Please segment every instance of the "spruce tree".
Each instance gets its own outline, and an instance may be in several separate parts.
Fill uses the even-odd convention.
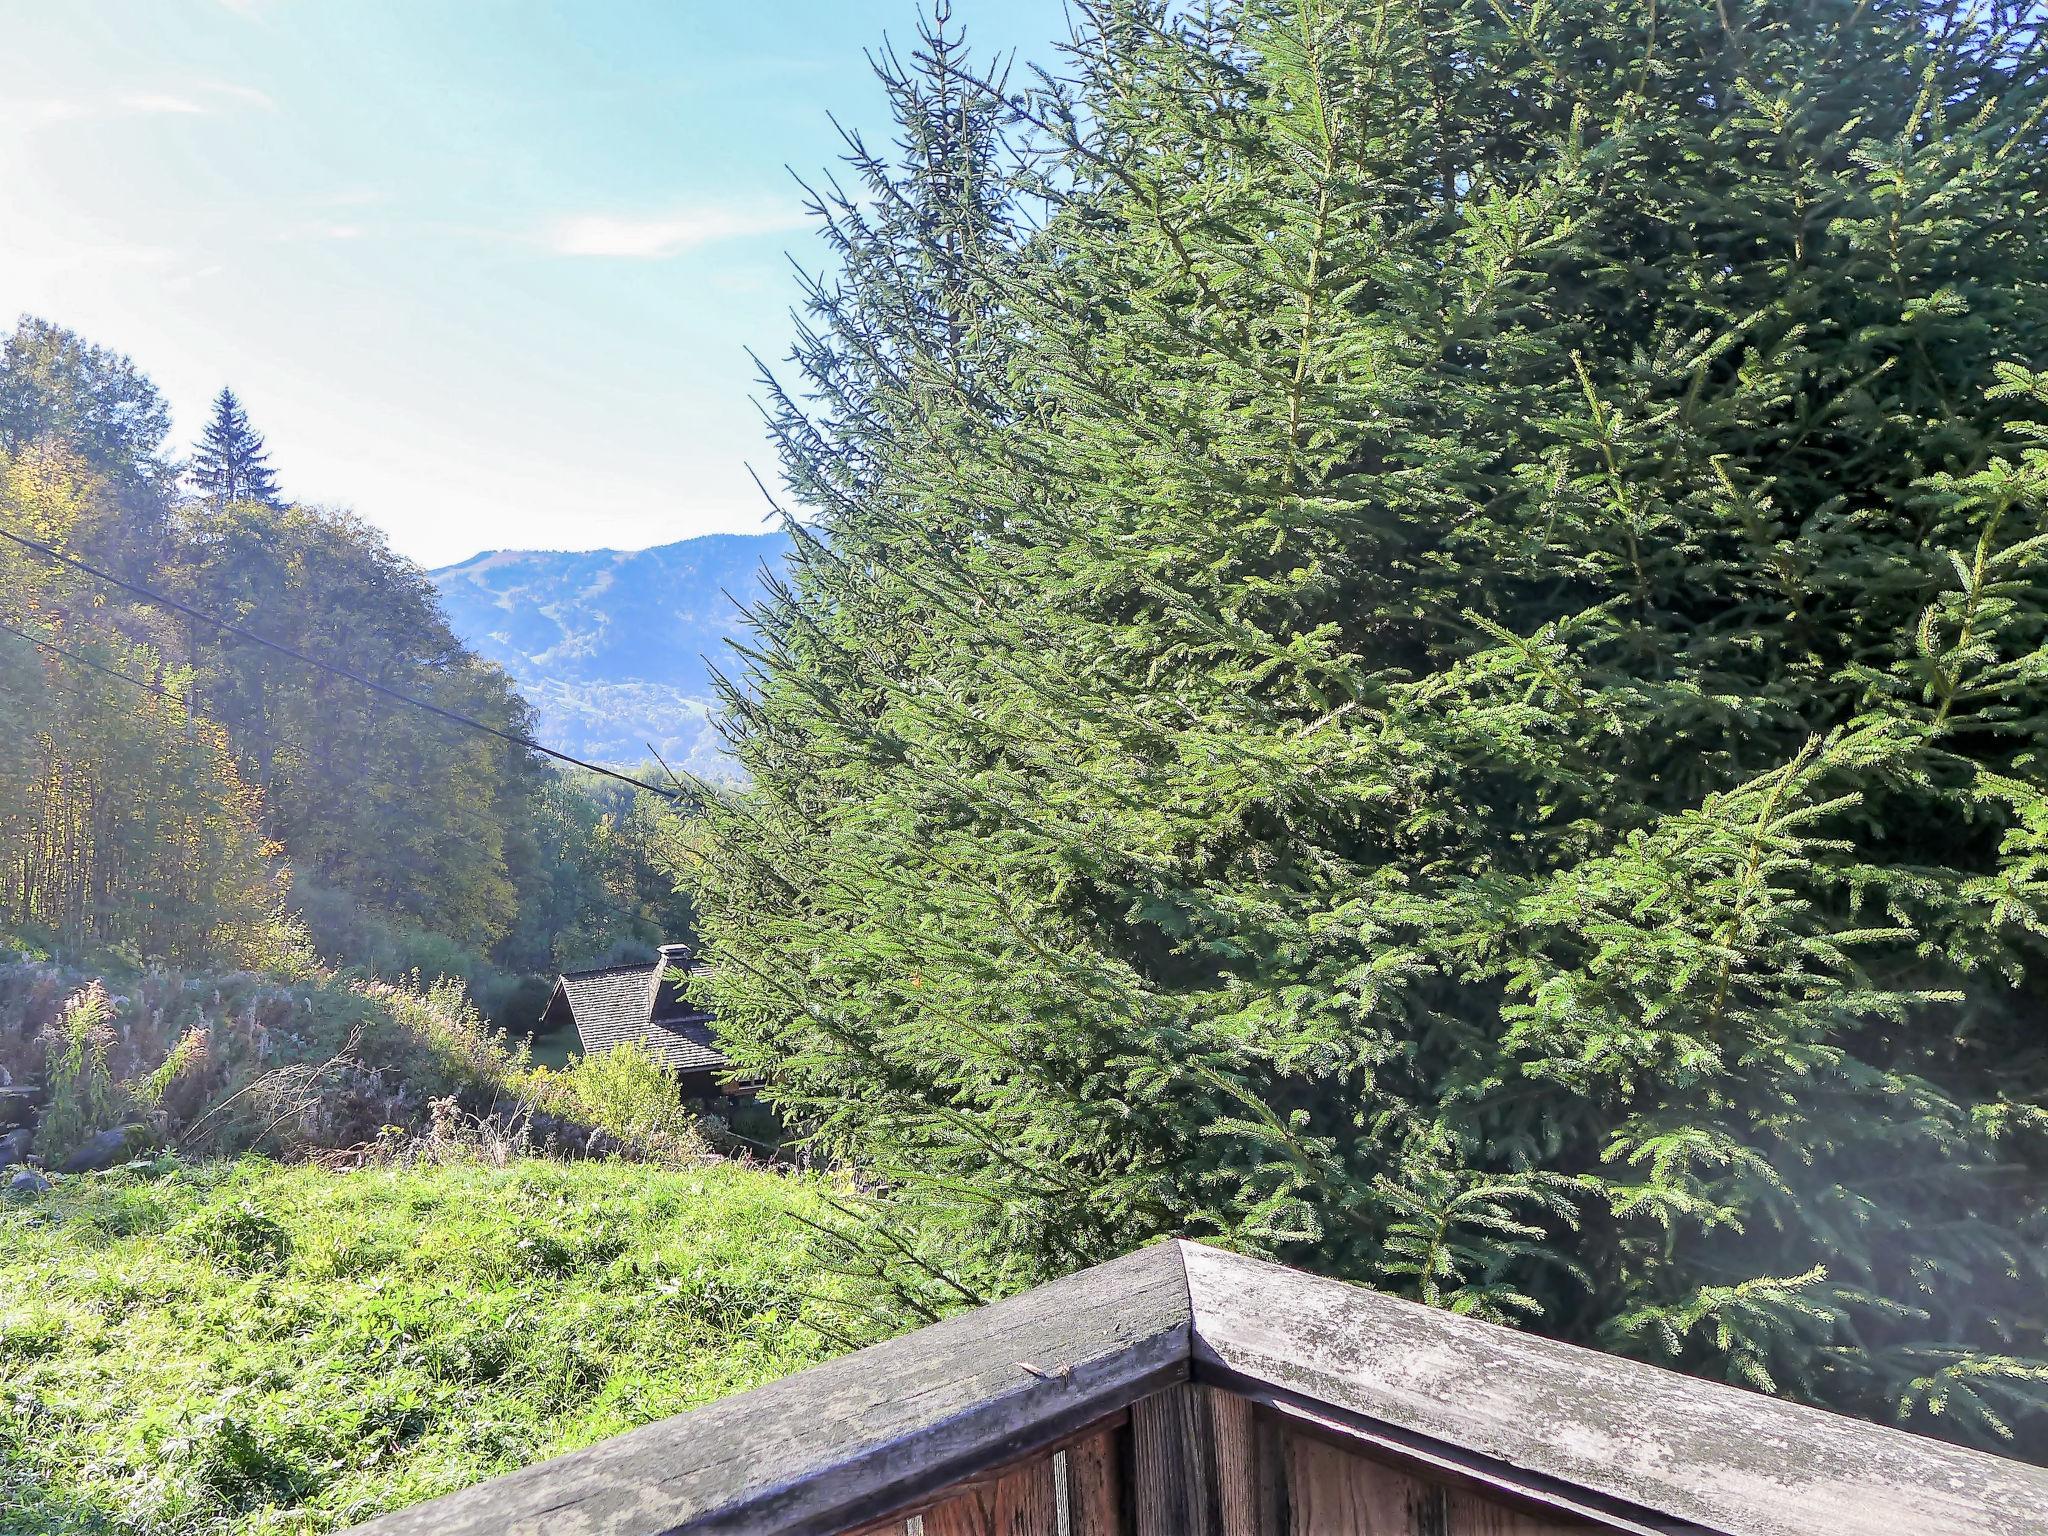
[[[228,387],[223,387],[214,403],[213,416],[195,450],[189,477],[199,493],[219,506],[237,502],[253,502],[275,507],[281,504],[276,476],[268,465],[263,438],[253,429],[239,400]]]
[[[2035,1024],[2048,988],[2048,767],[2043,761],[2048,396],[2048,57],[2032,10],[1774,0],[1607,0],[1508,12],[1482,0],[1241,0],[1196,9],[1122,0],[1093,8],[1062,70],[1005,103],[1020,156],[1003,187],[1045,216],[981,219],[956,264],[922,218],[841,241],[844,280],[819,286],[777,425],[791,487],[815,519],[729,701],[728,725],[754,789],[724,802],[697,889],[715,1001],[737,1053],[822,1144],[857,1158],[888,1207],[857,1239],[911,1311],[935,1311],[1179,1232],[1310,1265],[1468,1312],[1880,1418],[2047,1455],[2048,1047]],[[948,114],[910,93],[905,144],[927,143]]]

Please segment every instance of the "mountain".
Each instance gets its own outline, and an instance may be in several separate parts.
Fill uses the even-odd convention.
[[[741,630],[740,606],[759,597],[764,565],[779,565],[788,537],[780,531],[755,535],[709,535],[639,551],[491,551],[431,573],[454,631],[473,649],[504,667],[537,711],[539,738],[570,753],[617,765],[644,762],[650,741],[673,766],[715,775],[730,770],[707,719],[713,700],[709,663],[726,666],[724,640]]]

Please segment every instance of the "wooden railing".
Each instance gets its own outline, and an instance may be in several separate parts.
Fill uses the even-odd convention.
[[[360,1527],[353,1536],[848,1536],[1535,1536],[1600,1530],[1656,1536],[2048,1536],[2048,1471],[1482,1323],[1197,1245],[1166,1243],[750,1392]]]

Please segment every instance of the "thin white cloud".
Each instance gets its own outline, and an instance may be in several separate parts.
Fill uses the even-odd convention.
[[[363,238],[367,231],[362,224],[314,220],[286,226],[272,235],[273,240],[284,243],[314,241],[345,241]]]
[[[141,92],[115,98],[108,106],[109,114],[146,116],[159,115],[205,115],[209,109],[191,97],[159,92]]]
[[[31,124],[57,123],[95,115],[85,102],[75,100],[45,98],[34,100],[22,100],[0,110],[8,118]]]
[[[256,109],[267,111],[275,110],[276,102],[269,94],[257,88],[228,82],[206,82],[198,88],[220,101],[236,103]]]
[[[329,193],[311,197],[306,200],[306,206],[331,209],[357,208],[373,206],[383,202],[384,194],[379,189],[365,186],[345,188]]]
[[[61,247],[23,248],[0,241],[0,290],[31,288],[55,279],[74,278],[83,273],[120,271],[123,281],[133,281],[137,269],[170,269],[180,258],[180,252],[163,246],[106,243],[72,244]]]
[[[12,118],[33,126],[109,118],[169,116],[212,116],[240,107],[273,110],[276,103],[266,93],[251,87],[222,82],[191,81],[175,89],[151,89],[109,92],[67,97],[28,98],[0,108],[0,118]]]
[[[580,215],[559,220],[549,232],[547,243],[556,253],[573,256],[631,259],[661,259],[724,240],[785,232],[804,227],[808,223],[800,211],[786,206],[750,203],[726,206],[708,205],[648,215]]]

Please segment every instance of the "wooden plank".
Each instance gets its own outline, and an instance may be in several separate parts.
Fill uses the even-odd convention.
[[[1048,1455],[1013,1470],[999,1480],[939,1503],[923,1515],[923,1536],[1061,1536],[1052,1456]]]
[[[1206,1247],[1183,1244],[1192,1305],[1195,1379],[1235,1390],[1422,1468],[1440,1468],[1613,1529],[1662,1536],[1673,1529],[1734,1536],[2048,1536],[2048,1471],[1470,1319]]]
[[[1043,1460],[1054,1466],[1057,1491],[1060,1459],[1069,1452],[1106,1445],[1114,1452],[1119,1433],[1129,1424],[1129,1409],[1120,1409],[1067,1436],[1038,1448],[1031,1456],[980,1470],[914,1505],[893,1511],[888,1517],[844,1536],[925,1536],[921,1527],[907,1528],[907,1522],[920,1521],[937,1505],[985,1490]],[[1112,1512],[1120,1505],[1120,1489],[1111,1484]],[[1121,1536],[1121,1530],[1110,1526],[1102,1536]]]
[[[1213,1465],[1213,1446],[1203,1396],[1192,1387],[1174,1387],[1134,1403],[1131,1408],[1131,1481],[1134,1536],[1221,1536],[1220,1522],[1209,1475]]]
[[[1359,1476],[1388,1475],[1410,1479],[1426,1490],[1435,1490],[1442,1496],[1416,1500],[1427,1536],[1441,1536],[1438,1527],[1427,1522],[1435,1509],[1447,1520],[1460,1510],[1479,1512],[1466,1518],[1479,1524],[1481,1532],[1491,1532],[1487,1519],[1518,1533],[1525,1527],[1547,1536],[1556,1531],[1592,1536],[1617,1529],[1612,1523],[1526,1499],[1495,1481],[1478,1480],[1455,1468],[1420,1463],[1361,1443],[1354,1433],[1311,1422],[1263,1407],[1257,1410],[1281,1435],[1280,1458],[1294,1477],[1294,1463],[1301,1455],[1294,1443],[1301,1439],[1373,1465]],[[1682,1530],[1695,1536],[1700,1528],[1666,1523],[1659,1536]],[[1282,1527],[1292,1536],[1291,1525]]]
[[[1205,1396],[1214,1428],[1217,1499],[1222,1536],[1287,1536],[1287,1472],[1284,1456],[1284,1442],[1275,1423],[1242,1396],[1212,1388],[1198,1388]]]
[[[1069,1445],[1065,1453],[1070,1536],[1127,1536],[1123,1512],[1123,1444],[1126,1433],[1112,1430]]]
[[[1283,1471],[1277,1464],[1277,1441],[1263,1433],[1251,1405],[1234,1395],[1201,1387],[1181,1385],[1132,1405],[1132,1479],[1134,1536],[1283,1536],[1282,1507]]]
[[[1291,1518],[1289,1536],[1582,1536],[1602,1529],[1584,1518],[1567,1515],[1551,1516],[1509,1507],[1460,1488],[1444,1485],[1303,1434],[1287,1439],[1287,1473]]]
[[[1106,1440],[1113,1445],[1115,1435],[1129,1424],[1129,1409],[1120,1409],[1068,1435],[1039,1447],[1032,1455],[975,1472],[916,1504],[893,1511],[888,1517],[844,1536],[925,1536],[921,1529],[905,1529],[907,1521],[920,1520],[937,1505],[994,1487],[998,1483],[1042,1459],[1054,1465],[1057,1485],[1060,1457],[1072,1450]]]
[[[1189,1354],[1187,1290],[1178,1246],[1162,1244],[732,1398],[355,1528],[354,1536],[830,1536],[896,1515],[988,1467],[1019,1458],[1187,1375]]]

